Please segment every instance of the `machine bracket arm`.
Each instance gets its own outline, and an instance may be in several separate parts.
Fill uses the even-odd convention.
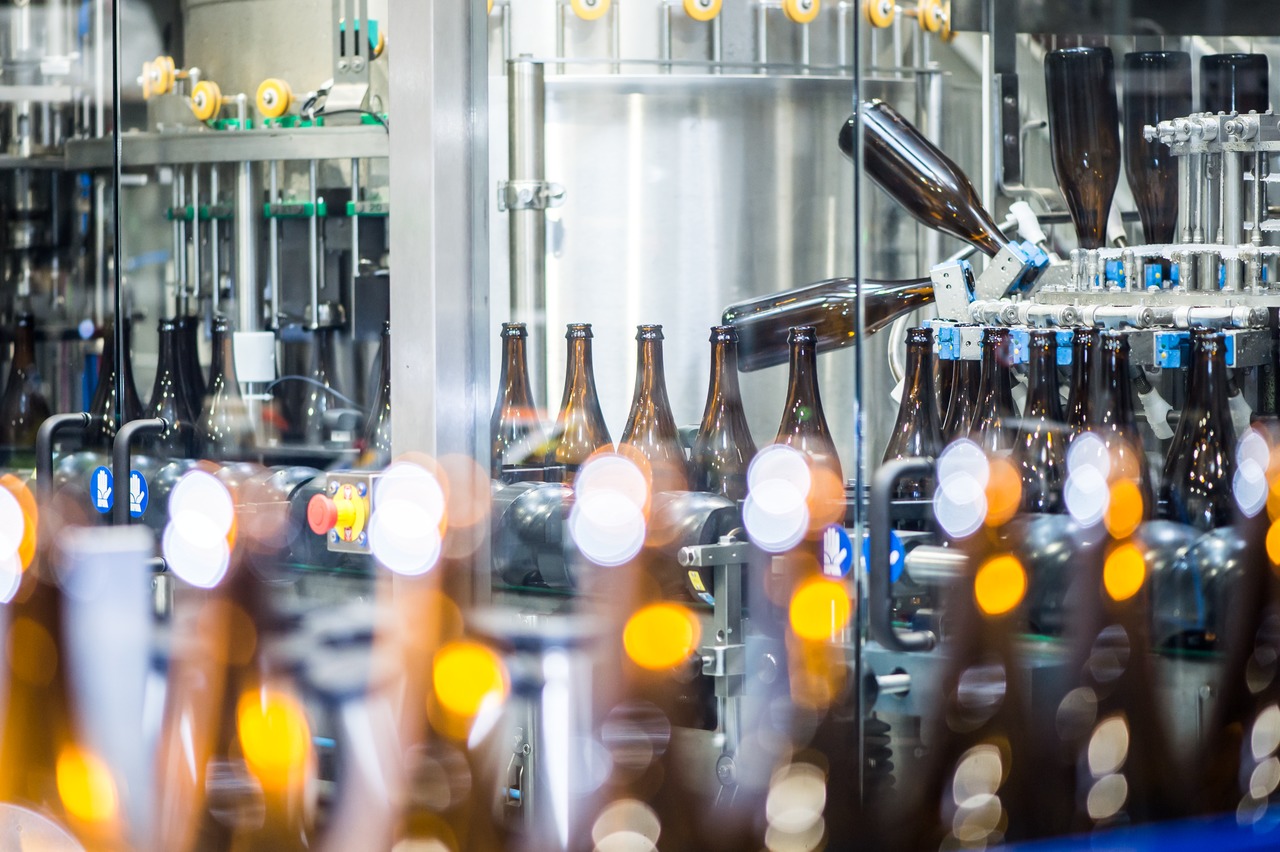
[[[892,624],[892,608],[890,552],[890,505],[894,487],[900,479],[927,476],[933,472],[933,464],[929,459],[916,458],[891,461],[881,466],[873,476],[870,492],[869,520],[869,563],[867,567],[869,582],[870,625],[872,637],[884,647],[898,652],[929,651],[936,645],[936,635],[930,631],[898,631]]]

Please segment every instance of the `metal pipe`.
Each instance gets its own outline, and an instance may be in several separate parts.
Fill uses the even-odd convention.
[[[236,253],[235,298],[237,309],[237,328],[242,331],[255,331],[261,329],[262,317],[261,297],[262,289],[258,283],[258,222],[261,209],[257,194],[253,163],[245,161],[237,164],[234,215]]]
[[[543,408],[546,401],[546,215],[540,199],[529,205],[509,208],[509,250],[511,318],[527,324],[530,377],[536,405]],[[508,63],[509,145],[509,180],[526,185],[541,184],[545,179],[545,78],[542,64],[523,58]]]
[[[956,549],[930,545],[919,545],[907,553],[904,562],[904,570],[913,581],[924,584],[939,585],[951,583],[960,578],[968,565],[968,558],[964,553]]]
[[[210,253],[211,300],[212,310],[215,314],[219,311],[220,293],[219,222],[214,208],[218,207],[219,183],[219,168],[217,164],[210,164],[210,215],[209,219]],[[196,218],[199,219],[199,206],[196,210]]]
[[[565,55],[565,50],[567,19],[566,8],[567,0],[557,0],[556,57],[562,59]],[[564,63],[559,63],[556,70],[557,74],[564,74],[565,68]]]
[[[809,24],[800,24],[800,51],[801,73],[806,75],[810,73],[809,67],[811,54]]]
[[[271,295],[273,324],[277,329],[280,324],[280,308],[282,301],[280,290],[279,265],[280,250],[279,243],[279,224],[278,217],[272,215],[269,223],[268,246],[268,287]],[[278,203],[278,161],[272,160],[269,167],[269,204],[273,205]]]
[[[669,61],[672,57],[672,14],[670,2],[662,0],[660,15],[660,58],[664,63],[661,70],[665,73],[671,73],[672,67]]]
[[[501,8],[501,23],[503,51],[503,58],[504,62],[510,60],[512,53],[511,30],[511,9],[510,2],[505,2]]]
[[[174,166],[174,179],[173,200],[175,231],[176,296],[179,314],[186,315],[190,313],[188,303],[188,270],[187,237],[185,217],[186,197],[186,187],[185,174],[182,168]]]
[[[52,494],[53,482],[53,445],[58,433],[74,431],[83,432],[92,423],[92,416],[86,412],[55,414],[44,420],[38,428],[35,445],[36,483],[36,495],[41,506],[45,505]]]
[[[314,159],[309,161],[308,178],[308,199],[311,211],[308,220],[308,247],[310,302],[310,324],[313,329],[319,327],[319,294],[320,288],[319,273],[319,228],[317,203],[318,185],[318,162]]]
[[[723,44],[721,16],[717,15],[713,20],[711,24],[711,50],[713,66],[712,71],[713,74],[721,74],[723,70],[719,63],[722,61],[723,49],[722,44]]]
[[[1180,224],[1181,242],[1186,243],[1192,242],[1190,156],[1176,157],[1179,191],[1177,220]]]
[[[767,31],[767,8],[763,0],[758,0],[757,11],[756,52],[756,61],[762,65],[768,62]],[[762,68],[759,73],[766,73]]]
[[[1205,232],[1203,218],[1202,192],[1205,184],[1200,178],[1203,170],[1202,165],[1203,156],[1199,154],[1191,154],[1186,158],[1191,161],[1189,184],[1191,189],[1190,210],[1190,220],[1191,230],[1189,242],[1200,243],[1205,240]]]
[[[1263,241],[1261,224],[1263,216],[1263,212],[1266,208],[1265,200],[1266,194],[1265,174],[1266,170],[1266,159],[1262,151],[1258,151],[1254,153],[1253,174],[1253,190],[1252,229],[1250,241],[1254,246],[1261,246]],[[1179,165],[1185,158],[1179,158]]]
[[[1244,242],[1243,215],[1243,171],[1242,152],[1227,151],[1222,154],[1223,162],[1223,171],[1221,179],[1222,198],[1221,219],[1221,242],[1237,247]],[[1240,286],[1241,268],[1238,259],[1226,262],[1226,273],[1223,291],[1236,291]]]
[[[837,66],[843,67],[850,65],[849,54],[849,40],[847,31],[849,3],[840,1],[837,5]]]
[[[192,165],[191,170],[191,194],[192,224],[191,238],[192,252],[192,264],[189,279],[190,292],[196,307],[196,313],[200,311],[201,273],[201,233],[199,217],[200,195],[199,165]]]
[[[619,0],[614,0],[611,6],[610,13],[611,56],[616,60],[621,59],[620,13],[619,6]],[[615,74],[620,73],[620,64],[616,61],[611,66],[611,72]]]
[[[132,490],[129,478],[133,465],[129,462],[134,437],[145,435],[158,435],[170,425],[161,417],[147,417],[139,420],[132,420],[121,425],[111,446],[111,475],[115,478],[114,493],[115,499],[111,507],[111,521],[119,527],[129,523],[129,506]]]
[[[351,242],[351,266],[350,273],[351,295],[350,303],[351,308],[350,323],[352,329],[356,328],[356,291],[360,268],[359,224],[360,220],[358,207],[360,199],[360,164],[358,158],[352,158],[351,163],[351,180],[352,214],[350,218]]]

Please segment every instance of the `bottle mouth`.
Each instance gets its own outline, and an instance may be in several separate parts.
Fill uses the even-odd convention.
[[[525,323],[521,322],[502,323],[502,334],[505,336],[520,336],[522,337],[527,335],[527,328]]]
[[[789,343],[797,341],[801,342],[816,341],[816,328],[812,326],[798,326],[789,328],[788,339]]]
[[[593,338],[592,327],[590,323],[572,323],[567,325],[566,338]]]
[[[731,325],[717,325],[710,328],[710,339],[712,342],[723,341],[738,342],[738,333],[736,327]]]
[[[659,340],[664,339],[663,330],[663,326],[659,324],[647,324],[643,325],[637,325],[636,340],[655,339]]]

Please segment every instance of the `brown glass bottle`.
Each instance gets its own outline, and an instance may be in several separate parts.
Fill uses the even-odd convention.
[[[377,393],[362,432],[361,447],[361,467],[373,469],[384,467],[390,463],[392,455],[391,386],[391,374],[392,370],[390,340],[390,321],[383,325],[380,349],[380,368]]]
[[[1022,480],[1022,510],[1030,512],[1058,512],[1062,504],[1062,487],[1065,476],[1065,447],[1068,434],[1062,415],[1057,382],[1056,331],[1035,328],[1029,336],[1028,394],[1022,419],[1022,427],[1016,443],[1013,456]]]
[[[92,420],[85,434],[84,448],[105,451],[109,449],[120,424],[116,420],[118,407],[124,423],[143,417],[143,410],[134,382],[131,361],[131,322],[127,319],[123,322],[124,350],[125,360],[118,371],[116,363],[116,345],[113,323],[107,326],[104,335],[104,345],[99,367],[98,384],[89,410]],[[119,406],[116,397],[118,388],[123,388]]]
[[[184,391],[185,404],[188,410],[190,422],[198,420],[208,383],[199,359],[199,340],[200,318],[196,316],[182,316],[177,319],[178,329],[180,384]]]
[[[1010,371],[1009,333],[1006,328],[984,328],[982,339],[981,375],[975,418],[969,431],[969,438],[979,444],[988,454],[995,454],[1013,449],[1018,432],[1017,413],[1013,400]]]
[[[688,490],[688,468],[677,430],[666,387],[662,348],[663,334],[661,325],[639,325],[637,329],[637,374],[630,413],[620,443],[636,448],[648,461],[651,467],[653,492]]]
[[[255,443],[254,432],[236,375],[232,335],[229,319],[219,316],[213,320],[213,341],[210,380],[197,427],[202,453],[207,457],[218,460],[240,459],[251,451]]]
[[[807,454],[815,465],[829,469],[843,484],[843,474],[835,444],[830,432],[821,403],[816,363],[817,347],[817,334],[813,327],[798,327],[790,330],[788,341],[790,350],[790,371],[785,407],[775,443],[787,445]]]
[[[906,342],[907,350],[906,369],[899,411],[883,457],[882,462],[907,458],[936,458],[942,449],[943,443],[937,415],[932,370],[933,335],[929,329],[917,327],[908,330]],[[895,497],[899,499],[925,499],[931,497],[934,483],[931,477],[900,480],[895,490]]]
[[[691,460],[692,490],[714,493],[733,500],[745,499],[747,492],[747,471],[757,449],[752,438],[742,405],[738,378],[737,333],[734,327],[726,325],[711,328],[711,369],[707,400],[699,430],[693,445]]]
[[[937,417],[941,434],[943,425],[948,409],[957,376],[961,371],[960,361],[942,358],[937,354],[933,359],[934,387],[935,392]]]
[[[34,449],[36,433],[41,423],[50,416],[50,407],[40,390],[35,347],[35,316],[29,312],[18,315],[11,368],[3,396],[0,400],[0,446],[18,449]]]
[[[787,362],[789,332],[792,327],[808,326],[816,330],[818,351],[825,352],[853,344],[858,327],[858,301],[863,307],[865,332],[869,335],[881,329],[903,314],[933,302],[934,294],[931,280],[887,281],[864,280],[860,289],[854,279],[835,279],[734,304],[723,310],[722,324],[735,326],[739,336],[739,369],[751,371]]]
[[[180,327],[174,319],[162,319],[159,323],[159,350],[156,374],[147,411],[147,417],[164,419],[168,425],[160,434],[148,437],[144,443],[146,452],[153,455],[170,458],[190,458],[195,456],[195,430],[186,408],[187,401],[180,377],[181,366]]]
[[[1049,52],[1045,60],[1049,128],[1055,174],[1072,216],[1080,246],[1089,250],[1104,246],[1107,220],[1120,171],[1119,115],[1116,101],[1113,59],[1110,49],[1105,47],[1079,47]]]
[[[948,441],[967,436],[973,424],[977,409],[978,393],[981,383],[981,360],[956,360],[956,375],[942,428],[943,438]]]
[[[324,445],[326,438],[325,417],[333,406],[333,395],[335,372],[335,339],[337,328],[330,326],[317,328],[313,331],[312,346],[313,355],[312,369],[303,408],[304,422],[303,434],[305,442],[310,445]]]
[[[1201,56],[1200,68],[1201,111],[1210,113],[1229,112],[1247,113],[1251,111],[1266,112],[1269,108],[1269,61],[1265,54],[1232,53]]]
[[[1209,332],[1196,335],[1189,384],[1189,396],[1167,458],[1161,487],[1170,519],[1206,530],[1231,523],[1234,509],[1232,486],[1235,469],[1235,434],[1228,404],[1224,337],[1221,333]]]
[[[501,334],[503,351],[499,385],[499,393],[491,418],[491,478],[505,480],[529,478],[520,473],[521,469],[541,468],[542,455],[545,451],[545,436],[533,398],[528,371],[526,350],[527,330],[524,323],[503,323]],[[503,475],[505,469],[514,475]]]
[[[1090,406],[1092,382],[1099,347],[1100,333],[1097,328],[1078,328],[1072,334],[1072,367],[1067,409],[1067,423],[1072,437],[1090,428]]]
[[[1161,121],[1188,116],[1192,111],[1192,82],[1190,54],[1178,51],[1150,51],[1124,54],[1124,128],[1126,173],[1142,223],[1146,242],[1157,244],[1173,243],[1175,238],[1179,189],[1176,160],[1168,146],[1156,140],[1148,141],[1143,134],[1145,125],[1155,126]]]
[[[861,104],[862,123],[864,128],[863,161],[865,169],[875,182],[917,219],[926,225],[970,243],[989,256],[997,254],[1008,242],[981,202],[975,187],[959,167],[886,102],[874,99]],[[851,116],[841,129],[839,144],[845,155],[853,159],[856,116]]]
[[[1202,336],[1214,333],[1213,328],[1197,327],[1190,330],[1189,359],[1182,407],[1171,439],[1166,449],[1159,490],[1159,494],[1164,507],[1163,517],[1172,518],[1170,496],[1167,488],[1177,475],[1173,468],[1177,462],[1189,449],[1188,435],[1192,423],[1204,414],[1196,408],[1202,399],[1197,388],[1199,373],[1194,366],[1199,356]]]
[[[564,481],[571,481],[579,466],[597,449],[611,446],[612,442],[600,408],[593,371],[591,341],[593,336],[590,324],[570,324],[567,329],[568,352],[564,393],[557,422],[551,437],[545,463],[565,468]]]
[[[1090,402],[1089,429],[1101,437],[1111,454],[1111,481],[1121,476],[1136,481],[1143,500],[1143,518],[1152,517],[1154,509],[1154,491],[1140,433],[1134,415],[1129,365],[1129,343],[1126,333],[1109,331],[1101,334],[1097,379]]]

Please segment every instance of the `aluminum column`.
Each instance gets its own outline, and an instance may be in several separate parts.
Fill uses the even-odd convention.
[[[529,356],[528,364],[535,405],[545,409],[547,401],[546,376],[547,343],[546,326],[546,215],[543,196],[535,193],[528,203],[521,202],[509,207],[510,320],[527,324],[529,337],[526,349]],[[526,58],[512,60],[507,64],[509,129],[509,180],[517,187],[532,187],[545,182],[545,104],[544,65]]]

